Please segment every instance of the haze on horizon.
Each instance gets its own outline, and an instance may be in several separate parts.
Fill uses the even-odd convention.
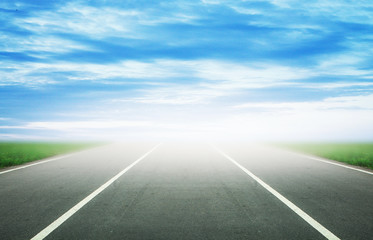
[[[294,141],[373,141],[373,1],[305,1],[283,0],[233,1],[205,0],[199,1],[180,0],[176,1],[84,1],[4,0],[0,4],[0,140],[158,140],[187,139],[191,140]]]

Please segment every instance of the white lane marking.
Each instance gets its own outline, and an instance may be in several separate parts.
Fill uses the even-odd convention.
[[[219,149],[217,147],[213,146],[217,151],[225,157],[242,170],[248,175],[261,185],[268,191],[272,194],[282,202],[288,207],[302,218],[309,224],[318,231],[324,236],[328,239],[333,240],[339,240],[339,238],[319,223],[306,213],[290,201],[259,178],[251,172],[237,162],[232,158]]]
[[[153,148],[138,159],[130,165],[128,166],[116,175],[101,186],[69,210],[40,232],[31,239],[32,240],[42,240],[57,228],[64,222],[77,212],[80,209],[90,201],[104,190],[120,177],[138,163],[146,157],[158,147],[162,144],[159,144]]]
[[[69,154],[57,157],[54,157],[50,159],[43,160],[35,163],[25,165],[20,167],[14,168],[8,170],[2,171],[1,170],[0,175],[3,174],[18,170],[26,168],[37,165],[42,164],[49,162],[58,160],[60,159],[69,157],[77,153],[72,153],[74,154]]]

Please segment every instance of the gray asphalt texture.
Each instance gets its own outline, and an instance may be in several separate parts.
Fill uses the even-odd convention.
[[[250,177],[208,144],[174,143],[164,143],[88,203],[49,235],[45,239],[260,239],[326,239],[321,234]],[[317,161],[281,150],[264,146],[244,144],[216,144],[219,148],[284,196],[341,239],[373,239],[373,175],[367,174]],[[155,146],[155,143],[124,143],[105,146],[78,153],[66,158],[18,170],[0,175],[0,239],[30,239],[88,195]]]

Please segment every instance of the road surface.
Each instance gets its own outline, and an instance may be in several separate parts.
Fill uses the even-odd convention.
[[[152,143],[120,143],[101,147],[81,152],[56,160],[8,172],[0,171],[0,239],[184,239],[369,239],[373,237],[373,175],[369,171],[365,173],[315,160],[308,157],[269,147],[244,144],[215,144],[166,143],[159,145]]]

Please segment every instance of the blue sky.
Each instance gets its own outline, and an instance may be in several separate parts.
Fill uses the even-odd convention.
[[[291,0],[227,1],[212,0],[190,1],[5,1],[0,2],[0,140],[128,139],[173,138],[264,140],[288,140],[365,141],[373,140],[373,1],[295,1]]]

